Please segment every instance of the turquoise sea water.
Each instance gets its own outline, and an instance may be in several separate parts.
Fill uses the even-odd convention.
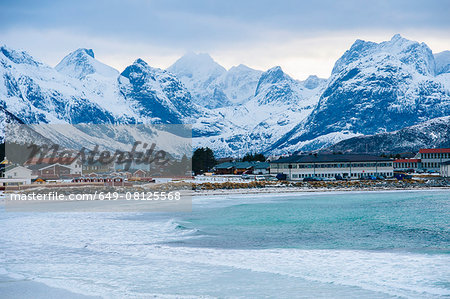
[[[437,298],[450,296],[450,191],[443,191],[274,194],[256,195],[200,196],[194,199],[192,213],[167,214],[109,213],[10,213],[0,210],[0,258],[1,264],[0,275],[19,281],[30,280],[82,294],[117,298],[178,297],[289,298],[388,298],[395,297],[418,298]]]
[[[279,196],[275,199],[267,202],[250,201],[242,204],[237,203],[219,208],[215,206],[209,207],[207,202],[189,216],[183,217],[185,227],[198,229],[204,237],[183,241],[183,244],[220,248],[243,248],[247,249],[270,248],[333,249],[394,250],[402,250],[411,252],[450,253],[450,194],[439,192],[398,192],[376,193],[372,193],[304,195],[300,196]]]

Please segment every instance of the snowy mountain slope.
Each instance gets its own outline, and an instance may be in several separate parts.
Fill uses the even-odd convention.
[[[321,96],[318,104],[310,116],[288,133],[272,146],[271,151],[278,148],[291,149],[315,149],[328,146],[335,142],[339,136],[343,138],[357,134],[370,134],[393,131],[425,121],[433,118],[450,115],[450,85],[448,74],[437,74],[434,58],[430,49],[425,44],[407,40],[396,34],[390,41],[379,43],[367,42],[358,40],[352,46],[336,63],[331,76]],[[314,147],[304,146],[312,143],[316,143]],[[330,140],[323,138],[329,136]]]
[[[113,68],[102,63],[95,59],[94,53],[92,49],[87,49],[81,48],[65,56],[59,64],[54,67],[59,72],[78,79],[83,79],[89,76],[97,76],[117,78],[119,72]]]
[[[242,64],[231,68],[228,71],[217,63],[207,54],[196,54],[191,52],[185,55],[178,60],[171,66],[167,70],[177,76],[183,83],[191,93],[194,103],[207,108],[214,108],[231,106],[242,103],[254,95],[257,83],[262,72],[257,70],[252,69]]]
[[[122,74],[96,60],[92,50],[80,49],[68,54],[54,69],[36,60],[25,52],[17,51],[4,47],[0,47],[0,94],[1,105],[17,117],[27,123],[51,123],[55,122],[78,123],[127,123],[165,121],[176,123],[182,123],[186,118],[194,116],[195,108],[190,102],[190,94],[174,76],[165,71],[152,68],[141,60],[126,68]]]
[[[26,144],[26,147],[20,148],[22,156],[29,156],[31,151],[28,147],[28,143],[43,146],[58,145],[60,150],[72,150],[76,152],[85,149],[85,159],[89,155],[89,151],[96,149],[98,152],[109,151],[112,157],[116,151],[131,151],[136,141],[140,143],[136,146],[135,150],[139,152],[144,152],[150,148],[153,142],[155,144],[154,153],[159,150],[163,150],[168,154],[167,158],[172,157],[180,158],[184,155],[188,155],[192,153],[192,146],[189,126],[181,125],[164,125],[160,124],[150,125],[139,124],[135,125],[99,124],[35,124],[25,125],[14,123],[8,123],[6,126],[8,132],[6,136],[7,143],[6,150],[6,156],[11,157],[20,158],[15,151],[20,150],[15,144]],[[148,143],[145,147],[143,143]]]
[[[230,104],[224,94],[217,90],[212,86],[212,82],[222,75],[226,73],[226,69],[213,60],[208,54],[204,53],[198,54],[191,52],[189,52],[179,59],[166,70],[177,76],[191,93],[194,102],[199,105],[210,108],[214,108],[222,105],[228,105]]]
[[[193,126],[201,133],[201,127],[207,127],[213,125],[217,128],[219,124],[228,124],[219,128],[214,134],[203,136],[199,134],[198,138],[194,139],[194,144],[205,145],[211,148],[220,155],[229,155],[236,153],[243,155],[248,152],[263,152],[281,136],[309,115],[317,103],[320,93],[326,80],[314,78],[301,82],[293,79],[279,67],[275,67],[262,74],[257,84],[255,95],[242,105],[218,108],[211,111],[216,114],[212,122],[209,115]],[[311,80],[316,81],[311,84]]]
[[[25,123],[70,122],[74,123],[81,122],[116,122],[116,116],[105,108],[98,105],[95,101],[99,96],[88,91],[80,81],[61,74],[54,69],[34,59],[28,54],[22,51],[16,51],[5,46],[0,46],[0,105]]]
[[[444,51],[433,55],[434,56],[436,68],[436,73],[439,74],[450,73],[450,51]]]
[[[119,78],[119,82],[120,94],[123,95],[130,106],[141,118],[146,118],[152,122],[173,123],[184,123],[192,120],[197,113],[197,108],[191,101],[191,95],[180,81],[172,74],[163,70],[149,66],[146,62],[141,59],[137,59],[134,63],[126,68],[121,74]]]
[[[133,111],[120,93],[118,82],[119,72],[113,68],[102,63],[95,59],[94,53],[92,49],[85,49],[81,48],[65,56],[55,68],[60,73],[72,78],[77,79],[82,86],[78,88],[90,94],[89,99],[104,109],[110,111],[115,117],[120,118],[120,122],[134,122],[140,119],[138,115]]]
[[[437,118],[409,127],[394,132],[382,133],[374,135],[356,137],[344,140],[330,147],[329,150],[338,152],[365,153],[390,153],[392,154],[406,152],[415,152],[422,148],[446,148],[450,147],[450,116]]]
[[[0,47],[0,94],[1,122],[2,126],[11,119],[28,124],[44,123],[61,124],[44,132],[39,132],[44,136],[51,136],[53,131],[65,124],[92,123],[103,124],[150,123],[161,122],[181,123],[194,115],[195,107],[190,102],[190,94],[179,81],[166,71],[152,68],[140,60],[127,68],[121,75],[115,70],[95,60],[92,50],[80,49],[66,56],[55,69],[33,59],[28,53]],[[106,138],[100,143],[121,145],[114,137],[102,136]],[[91,135],[103,134],[101,127],[91,126]],[[75,138],[77,129],[70,136],[75,142],[86,140],[82,138]],[[70,142],[65,142],[62,146],[68,146]],[[2,139],[5,133],[2,129]],[[131,136],[124,136],[132,140]]]
[[[278,66],[262,72],[240,65],[227,71],[206,54],[186,54],[166,71],[152,67],[140,58],[120,73],[95,59],[93,50],[79,49],[69,54],[54,69],[40,62],[23,51],[15,51],[4,46],[0,47],[0,96],[1,120],[11,116],[23,123],[91,123],[122,124],[145,123],[192,123],[193,147],[206,146],[213,148],[217,156],[242,155],[248,152],[283,153],[324,148],[343,140],[357,136],[396,131],[431,119],[450,115],[450,93],[449,50],[434,55],[425,44],[407,40],[396,34],[390,41],[379,43],[357,40],[335,64],[330,78],[326,80],[311,76],[304,81],[294,80]]]
[[[212,82],[212,86],[217,90],[223,93],[226,97],[226,101],[231,103],[232,105],[241,104],[245,103],[250,97],[254,96],[257,85],[261,75],[264,72],[255,70],[244,65],[240,64],[231,68],[225,73]]]
[[[21,124],[22,122],[21,120],[16,117],[8,111],[2,107],[0,107],[0,132],[5,132],[5,128],[8,124],[12,123]],[[0,143],[4,143],[5,137],[5,135],[4,134],[0,134]]]

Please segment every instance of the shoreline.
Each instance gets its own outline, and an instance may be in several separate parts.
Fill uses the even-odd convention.
[[[450,190],[450,187],[431,187],[409,188],[337,188],[333,189],[325,188],[314,188],[292,187],[271,187],[267,188],[251,188],[229,189],[196,190],[193,190],[192,196],[203,196],[226,195],[234,195],[257,194],[281,194],[285,193],[289,194],[296,193],[330,193],[337,192],[341,193],[354,192],[389,192],[412,191],[435,191]]]
[[[102,297],[96,296],[86,295],[78,293],[73,292],[69,290],[63,288],[59,288],[50,286],[45,283],[32,280],[24,279],[18,279],[13,277],[6,274],[0,274],[0,293],[2,296],[2,298],[20,298],[53,299],[65,298],[72,299],[79,299],[100,298]]]

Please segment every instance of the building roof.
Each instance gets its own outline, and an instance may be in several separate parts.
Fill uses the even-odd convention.
[[[234,160],[234,158],[230,157],[226,157],[222,158],[218,158],[217,161],[217,163],[218,161],[220,165],[220,163],[229,162],[233,162]]]
[[[26,165],[47,164],[55,164],[57,163],[63,165],[69,165],[73,163],[76,159],[75,157],[66,157],[58,158],[60,157],[57,157],[53,158],[34,158],[30,159],[25,162]]]
[[[63,165],[62,165],[58,163],[54,164],[50,164],[45,163],[41,164],[29,165],[27,168],[31,170],[39,170],[55,166],[60,166],[58,167],[69,169],[70,171],[70,167]]]
[[[22,166],[18,165],[9,165],[5,167],[4,171],[7,172],[12,170],[16,168],[24,168],[28,170],[28,169]]]
[[[450,148],[437,148],[433,149],[421,149],[420,148],[419,153],[450,153]]]
[[[442,163],[440,164],[442,165],[450,165],[450,160]]]
[[[52,164],[42,163],[42,164],[38,164],[28,165],[27,168],[31,170],[38,170],[40,169],[48,166]]]
[[[296,155],[272,161],[269,163],[312,163],[335,162],[371,162],[392,161],[391,159],[377,156],[370,155],[356,154],[319,154],[315,155]]]
[[[90,163],[90,162],[86,160],[83,165],[83,167],[99,166],[106,167],[110,167],[113,163],[114,162],[108,163],[99,163],[101,162],[97,160],[92,163]]]
[[[255,168],[253,169],[265,169],[269,168],[270,164],[269,162],[255,162],[253,167]]]
[[[415,163],[421,162],[421,159],[395,159],[394,162],[396,163],[400,163],[407,162],[405,163],[412,162],[417,162]]]
[[[265,169],[269,167],[269,163],[267,162],[251,161],[253,162],[244,161],[246,162],[226,162],[219,164],[215,166],[215,169],[229,169],[233,168],[238,169],[246,169],[250,168],[259,169]]]

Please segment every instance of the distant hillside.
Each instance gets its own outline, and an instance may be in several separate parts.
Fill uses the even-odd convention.
[[[421,148],[425,148],[450,147],[450,116],[447,116],[434,119],[409,127],[393,132],[376,134],[374,135],[354,137],[349,139],[344,140],[328,148],[328,150],[335,151],[358,153],[391,153],[414,152]]]

